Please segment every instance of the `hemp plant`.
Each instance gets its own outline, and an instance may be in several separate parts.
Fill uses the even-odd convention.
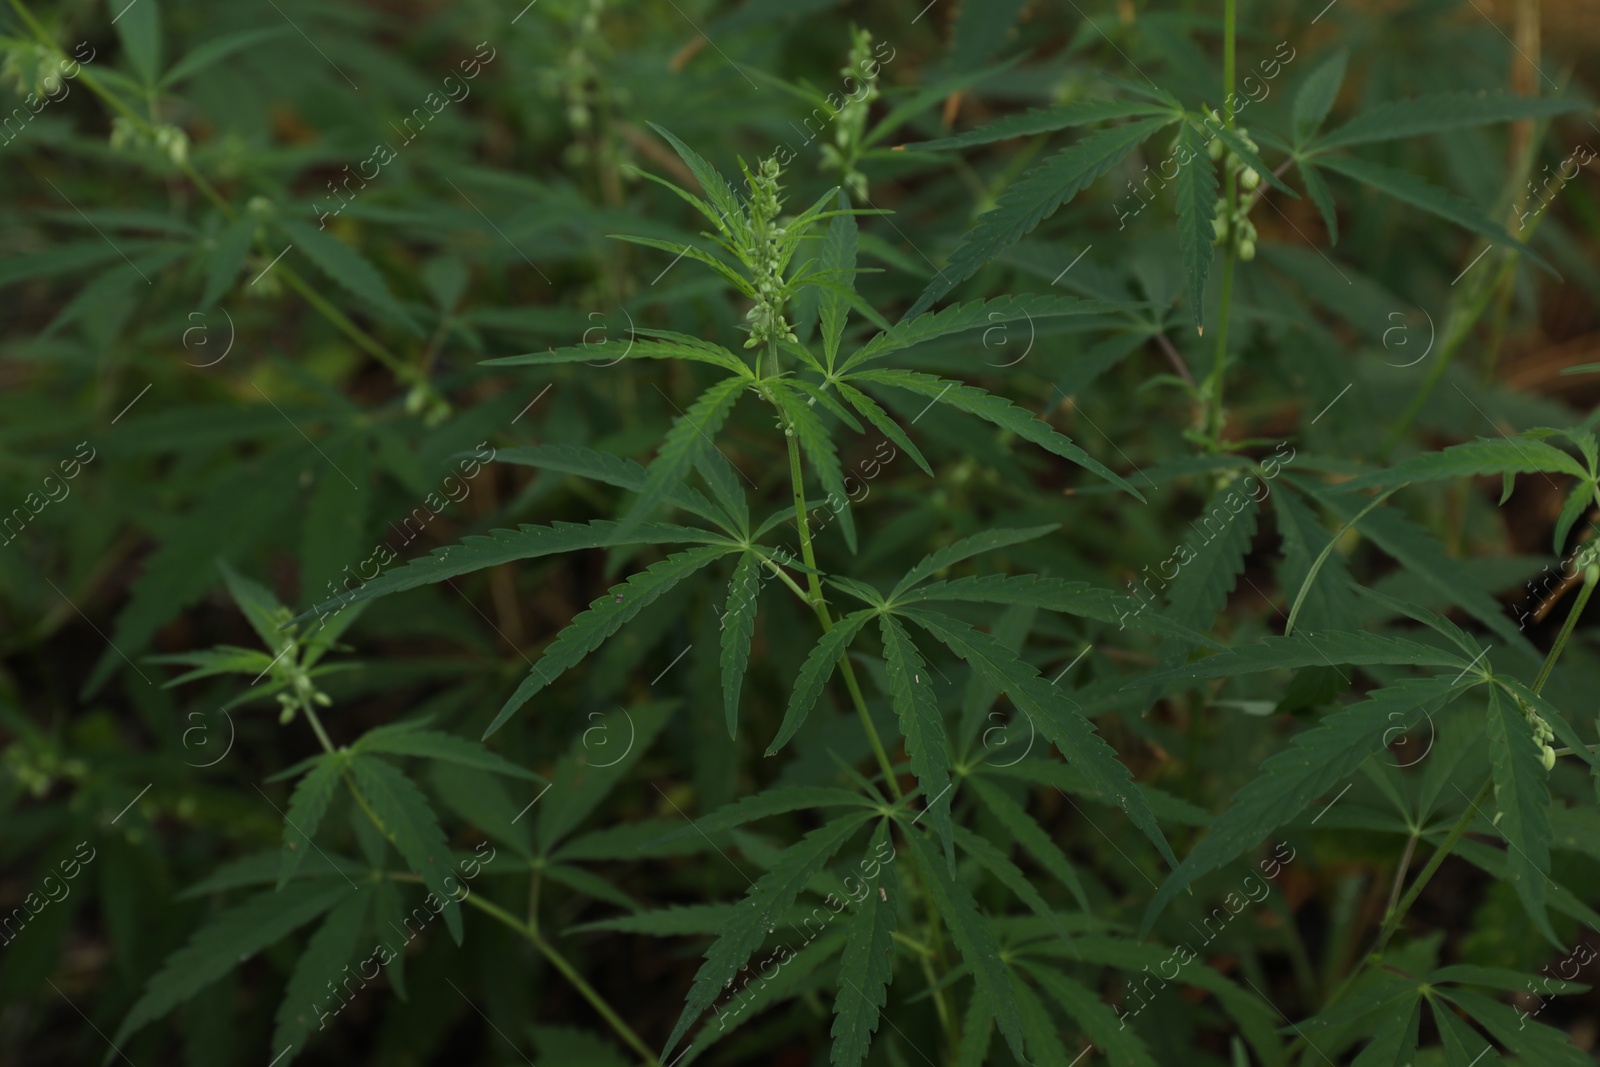
[[[1004,297],[958,305],[891,326],[858,296],[857,217],[866,213],[832,190],[795,215],[784,214],[780,166],[770,159],[744,169],[745,197],[693,149],[661,130],[701,186],[701,196],[654,177],[707,219],[710,249],[644,237],[623,238],[706,265],[748,301],[746,356],[690,335],[639,327],[635,337],[492,360],[500,366],[543,366],[610,359],[668,359],[709,366],[720,373],[671,427],[650,466],[571,446],[503,450],[509,461],[588,477],[638,494],[622,519],[495,531],[395,569],[312,612],[360,602],[515,559],[597,548],[685,546],[617,583],[556,637],[488,725],[486,738],[678,584],[715,565],[730,572],[721,636],[723,710],[730,736],[740,729],[742,687],[758,612],[759,574],[771,574],[816,620],[815,638],[767,753],[778,754],[801,729],[836,671],[871,749],[872,777],[856,776],[857,790],[772,790],[701,820],[700,830],[730,828],[766,814],[815,806],[832,813],[826,825],[783,854],[738,907],[709,951],[662,1055],[667,1057],[791,912],[807,884],[860,832],[892,826],[914,857],[902,891],[870,893],[844,933],[806,945],[803,966],[782,969],[791,982],[841,952],[834,1063],[859,1063],[866,1053],[887,988],[902,966],[919,965],[953,1053],[996,1025],[1019,1057],[1034,1019],[1019,1005],[993,935],[955,871],[958,854],[975,859],[1016,885],[1010,861],[951,819],[952,789],[969,776],[979,798],[1084,899],[1069,861],[1002,791],[985,786],[981,755],[972,751],[983,719],[969,714],[953,742],[934,699],[929,640],[968,664],[982,685],[1007,696],[1081,774],[1074,787],[1123,810],[1168,861],[1176,863],[1147,800],[1080,705],[1047,682],[1006,643],[940,608],[974,604],[1065,613],[1109,623],[1126,617],[1128,597],[1085,583],[1035,575],[945,580],[939,577],[969,559],[1046,536],[1054,526],[994,530],[956,541],[922,559],[888,591],[819,567],[811,531],[825,507],[833,509],[850,544],[857,539],[835,437],[841,430],[880,435],[937,477],[907,432],[884,407],[896,393],[972,415],[1071,462],[1137,498],[1138,490],[1052,427],[1000,397],[960,381],[882,364],[886,358],[942,337],[1014,320],[1106,314],[1117,304],[1062,296]],[[719,431],[740,401],[767,404],[787,458],[791,502],[756,522],[753,500],[715,444]],[[874,634],[886,690],[915,787],[910,790],[873,717],[852,654]],[[815,292],[820,338],[804,344],[787,315],[807,289]],[[1132,627],[1174,640],[1208,641],[1192,629],[1154,615],[1134,615]],[[963,1008],[937,975],[960,960],[975,982]],[[901,918],[922,922],[923,940],[894,936]],[[850,343],[852,312],[875,330],[865,341]],[[695,1037],[696,1049],[721,1037],[721,1028],[706,1026]],[[1055,930],[1060,924],[1034,892],[1025,895]],[[683,512],[701,525],[666,522],[668,512]],[[799,553],[774,542],[783,535],[798,539]]]

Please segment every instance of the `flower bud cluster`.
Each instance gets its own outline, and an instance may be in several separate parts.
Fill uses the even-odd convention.
[[[752,235],[751,281],[756,291],[756,302],[746,315],[752,334],[744,347],[758,347],[782,339],[798,341],[782,313],[787,294],[783,273],[782,245],[786,230],[778,221],[782,205],[779,181],[781,169],[774,156],[761,162],[754,173],[745,167],[745,175],[750,194],[750,219]]]
[[[1239,255],[1243,261],[1251,261],[1255,256],[1257,232],[1244,210],[1230,211],[1225,198],[1219,198],[1215,211],[1213,224],[1216,242],[1225,246],[1235,233]],[[1219,136],[1208,142],[1207,150],[1211,159],[1221,161],[1229,172],[1238,173],[1241,186],[1248,191],[1254,191],[1259,186],[1261,178],[1258,172],[1233,153]],[[1257,145],[1241,127],[1232,132],[1254,152],[1260,151]],[[1211,118],[1220,121],[1217,111],[1211,111]]]

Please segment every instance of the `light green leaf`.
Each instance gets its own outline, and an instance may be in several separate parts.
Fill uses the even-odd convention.
[[[284,25],[222,34],[208,40],[175,63],[161,78],[158,84],[161,89],[168,89],[216,64],[227,57],[270,39],[293,34],[293,26]],[[125,4],[129,0],[113,0]]]
[[[1133,1029],[1128,1028],[1113,1009],[1096,993],[1053,968],[1027,964],[1027,969],[1056,1004],[1079,1025],[1098,1050],[1102,1050],[1110,1067],[1156,1067],[1156,1063],[1144,1042]]]
[[[279,1062],[287,1067],[304,1048],[311,1033],[322,1028],[321,1015],[338,1010],[339,1000],[329,989],[362,946],[360,939],[364,930],[367,911],[375,893],[369,891],[350,894],[330,913],[316,933],[311,937],[291,973],[277,1014],[271,1049],[276,1053],[287,1053]],[[327,1005],[321,1012],[318,1005]]]
[[[1498,812],[1494,825],[1510,845],[1507,857],[1510,879],[1531,919],[1542,934],[1559,948],[1561,944],[1549,922],[1545,900],[1550,867],[1549,847],[1553,836],[1548,815],[1551,799],[1546,772],[1540,761],[1541,745],[1535,741],[1533,728],[1514,699],[1506,699],[1496,687],[1491,687],[1485,729],[1495,788],[1494,804]]]
[[[1091,786],[1114,800],[1170,863],[1177,863],[1142,794],[1133,788],[1131,773],[1063,690],[1045,681],[1037,672],[992,637],[950,617],[920,610],[903,612],[905,617],[921,625],[986,678],[991,686],[1006,693],[1013,703],[1087,780]]]
[[[476,742],[438,731],[414,730],[383,735],[368,732],[352,746],[352,751],[414,756],[456,764],[475,769],[540,782],[545,781],[540,775],[509,761]]]
[[[463,929],[459,902],[455,894],[463,888],[457,880],[455,893],[445,884],[450,878],[452,857],[447,840],[425,796],[411,780],[386,762],[373,756],[355,755],[348,761],[355,785],[376,817],[387,838],[442,905],[445,922],[456,945],[462,943]]]
[[[1191,122],[1184,122],[1179,129],[1175,150],[1187,152],[1189,160],[1178,167],[1174,192],[1177,212],[1179,245],[1189,282],[1189,296],[1194,324],[1203,328],[1205,284],[1215,242],[1214,213],[1218,198],[1217,170],[1206,150],[1204,135]]]
[[[149,982],[111,1041],[119,1046],[129,1035],[183,1003],[251,957],[332,908],[354,892],[345,880],[298,880],[280,892],[266,891],[211,916],[189,939],[183,948],[174,951]]]
[[[736,736],[740,690],[748,665],[755,625],[757,599],[760,589],[758,557],[753,553],[746,553],[739,560],[731,580],[725,609],[720,620],[721,644],[721,673],[726,721],[730,737]]]
[[[896,448],[904,449],[925,473],[932,477],[933,471],[920,452],[903,431],[883,410],[879,405],[868,396],[842,380],[834,383],[841,396],[872,425],[887,437]]]
[[[752,376],[749,366],[734,354],[719,346],[694,339],[663,340],[636,336],[625,340],[608,340],[599,343],[570,346],[538,352],[499,357],[481,361],[484,366],[519,366],[552,365],[580,362],[604,366],[623,358],[634,359],[663,359],[686,360],[710,364],[734,372],[738,377],[749,380]]]
[[[905,592],[933,575],[959,562],[997,549],[1038,539],[1059,530],[1059,523],[1034,527],[1020,528],[995,528],[954,542],[927,555],[905,574],[890,593],[889,601],[899,600]]]
[[[915,855],[933,903],[948,926],[952,938],[977,987],[992,1012],[1013,1054],[1022,1059],[1024,1042],[1021,1017],[1008,968],[1001,958],[999,945],[987,919],[979,913],[977,905],[967,887],[951,875],[920,833],[909,832],[906,839]]]
[[[744,377],[730,377],[720,381],[706,390],[669,429],[654,460],[647,469],[646,484],[622,524],[621,532],[629,533],[654,511],[687,476],[700,450],[714,447],[714,438],[749,383]]]
[[[830,1063],[838,1067],[858,1067],[865,1059],[892,979],[894,945],[892,937],[897,928],[897,899],[884,900],[878,892],[868,892],[849,921],[845,947],[840,961],[838,990],[833,1009],[835,1017],[831,1033]],[[868,849],[876,855],[880,845],[888,841],[888,824],[880,822]],[[898,891],[885,888],[886,895]]]
[[[892,701],[914,774],[922,791],[925,810],[944,845],[949,864],[954,865],[949,768],[950,752],[944,724],[933,695],[933,677],[910,635],[890,614],[879,615],[879,624],[885,652],[885,663]]]
[[[982,327],[986,331],[1012,322],[1085,315],[1110,314],[1121,310],[1121,306],[1108,302],[1053,295],[1009,295],[952,305],[935,313],[904,319],[888,330],[878,333],[848,358],[840,370],[842,374],[858,366],[939,338],[948,337]]]
[[[980,775],[972,775],[966,779],[981,801],[1021,846],[1047,871],[1058,879],[1071,892],[1079,907],[1087,914],[1091,909],[1082,884],[1069,858],[1029,814],[1007,794]]]
[[[1296,734],[1288,748],[1263,762],[1260,773],[1235,794],[1232,804],[1215,819],[1211,831],[1165,881],[1146,911],[1141,930],[1145,933],[1170,900],[1200,876],[1232,860],[1302,812],[1313,801],[1356,770],[1369,757],[1383,750],[1392,730],[1409,728],[1481,681],[1477,677],[1441,675],[1422,679],[1407,679],[1373,693],[1367,699],[1324,717],[1316,727]]]
[[[809,654],[796,679],[785,714],[777,734],[766,750],[765,755],[770,756],[783,747],[805,721],[840,659],[844,656],[851,640],[874,614],[873,609],[865,609],[837,619],[832,629],[822,636]]]
[[[346,762],[343,754],[332,753],[319,756],[313,769],[300,780],[291,796],[284,824],[278,888],[282,889],[294,876],[305,855],[314,849],[314,837],[339,784]]]
[[[1316,66],[1296,93],[1293,105],[1292,126],[1296,145],[1302,145],[1313,136],[1321,126],[1336,100],[1344,78],[1348,57],[1348,50],[1338,49]]]
[[[858,228],[853,215],[847,213],[850,201],[842,189],[838,192],[837,205],[841,212],[830,221],[819,258],[819,265],[824,271],[836,272],[845,276],[841,281],[853,290],[857,258]],[[819,314],[826,367],[830,372],[834,367],[848,319],[849,296],[830,287],[821,292]]]
[[[1342,174],[1394,198],[1454,223],[1491,241],[1512,249],[1548,270],[1549,264],[1525,245],[1515,239],[1502,227],[1465,200],[1416,176],[1375,163],[1346,156],[1319,157],[1322,167]]]
[[[725,547],[713,545],[689,550],[670,556],[629,577],[595,600],[566,627],[546,649],[517,689],[504,703],[484,733],[485,738],[494,733],[534,696],[568,669],[576,665],[611,637],[628,621],[683,580],[731,550]]]
[[[556,471],[591,479],[636,493],[643,492],[647,478],[646,469],[632,460],[582,447],[565,445],[535,445],[499,449],[494,453],[496,461]],[[712,522],[720,522],[720,514],[699,490],[687,485],[680,485],[668,491],[666,502]]]
[[[106,12],[112,22],[130,63],[145,85],[153,85],[162,65],[162,20],[159,0],[106,0]]]
[[[1591,106],[1580,101],[1546,97],[1462,91],[1429,95],[1409,100],[1392,102],[1369,109],[1319,140],[1314,147],[1319,152],[1332,148],[1390,140],[1407,139],[1469,127],[1529,118],[1538,118],[1589,110]]]
[[[784,852],[741,901],[706,954],[705,961],[696,974],[685,1007],[664,1046],[661,1057],[665,1060],[692,1023],[707,1009],[711,1007],[793,903],[803,888],[819,873],[837,850],[873,815],[867,812],[834,820],[814,830]]]
[[[1092,133],[1027,171],[1002,194],[992,209],[982,214],[946,264],[905,315],[902,322],[913,320],[949,291],[1012,246],[1094,180],[1123,159],[1158,130],[1176,120],[1176,116],[1165,116],[1133,122]]]
[[[1147,104],[1104,100],[1083,100],[1060,106],[1029,110],[1021,114],[1009,116],[982,128],[954,136],[903,145],[905,151],[926,152],[947,151],[1042,133],[1052,132],[1111,119],[1145,117],[1168,114],[1168,109]]]
[[[1515,473],[1549,472],[1569,474],[1582,479],[1589,477],[1585,468],[1565,452],[1535,438],[1480,439],[1409,458],[1385,470],[1370,472],[1340,484],[1341,491],[1390,486],[1444,479]]]
[[[279,218],[277,224],[295,247],[300,249],[327,276],[394,322],[414,334],[420,335],[421,329],[393,294],[383,276],[362,253],[325,231],[295,220]]]
[[[1329,232],[1329,243],[1336,246],[1338,239],[1338,222],[1336,206],[1331,192],[1322,176],[1320,171],[1307,160],[1302,159],[1297,162],[1308,195],[1317,207]]]
[[[907,370],[875,370],[854,375],[855,380],[903,389],[979,417],[1076,464],[1098,475],[1142,501],[1144,497],[1132,485],[1097,461],[1043,420],[1015,406],[1005,399],[973,386]]]
[[[1129,685],[1162,684],[1174,681],[1188,683],[1219,677],[1231,677],[1277,669],[1298,669],[1311,666],[1366,665],[1372,664],[1446,667],[1464,671],[1469,661],[1454,653],[1399,637],[1364,632],[1300,631],[1290,637],[1268,637],[1254,644],[1238,646],[1227,652],[1144,676]]]

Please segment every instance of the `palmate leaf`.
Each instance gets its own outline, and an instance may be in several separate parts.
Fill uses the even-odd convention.
[[[1453,478],[1518,473],[1546,472],[1570,474],[1581,479],[1588,479],[1588,473],[1578,461],[1559,449],[1532,438],[1501,438],[1476,440],[1407,459],[1385,470],[1370,472],[1339,484],[1342,491]]]
[[[1594,1058],[1569,1042],[1566,1032],[1535,1021],[1530,1027],[1523,1013],[1511,1007],[1473,992],[1457,988],[1439,988],[1436,994],[1466,1011],[1472,1018],[1484,1026],[1494,1038],[1514,1053],[1522,1063],[1553,1067],[1591,1067]]]
[[[1575,100],[1481,92],[1450,92],[1383,104],[1366,111],[1319,139],[1313,146],[1314,151],[1389,140],[1406,139],[1468,127],[1528,118],[1536,118],[1589,110],[1591,105]]]
[[[724,219],[720,226],[726,226],[731,233],[745,216],[739,196],[722,175],[695,151],[665,128],[654,123],[648,125],[671,144],[676,153],[689,169],[706,195],[710,210],[702,207],[702,213],[715,223],[718,218]]]
[[[1455,670],[1464,670],[1470,661],[1460,655],[1399,637],[1362,632],[1318,631],[1314,634],[1302,630],[1289,637],[1268,637],[1249,645],[1236,646],[1227,652],[1150,674],[1130,683],[1129,687],[1178,681],[1189,683],[1212,678],[1229,677],[1277,669],[1299,669],[1312,666],[1368,665],[1372,664],[1446,667]]]
[[[1174,557],[1157,565],[1157,578],[1171,582],[1165,590],[1169,603],[1167,618],[1195,630],[1209,630],[1217,614],[1222,611],[1243,570],[1257,526],[1258,503],[1252,495],[1227,486],[1218,489],[1208,500],[1201,518],[1190,523],[1199,536],[1186,536],[1172,555],[1177,557],[1178,573],[1169,579],[1161,568]],[[1164,667],[1183,655],[1188,642],[1164,641],[1161,652]]]
[[[1356,523],[1357,528],[1380,549],[1450,602],[1460,607],[1497,635],[1530,663],[1541,661],[1542,655],[1510,620],[1497,600],[1483,589],[1476,575],[1461,561],[1450,556],[1433,534],[1398,510],[1385,507],[1369,512]],[[1357,515],[1362,497],[1328,493],[1317,497],[1346,521]]]
[[[1317,207],[1329,232],[1330,245],[1336,245],[1338,238],[1338,226],[1337,209],[1330,190],[1318,169],[1306,160],[1300,159],[1297,164],[1308,195]]]
[[[1318,158],[1323,168],[1342,174],[1387,195],[1454,223],[1491,241],[1512,249],[1548,270],[1553,270],[1548,263],[1474,206],[1461,198],[1416,176],[1375,163],[1348,156],[1327,156]]]
[[[898,901],[893,897],[898,888],[884,887],[885,893],[868,892],[851,918],[846,933],[847,938],[840,962],[838,990],[833,1009],[835,1017],[831,1033],[832,1043],[829,1062],[836,1067],[859,1067],[866,1057],[893,974],[893,935],[896,931]],[[888,841],[888,821],[879,824],[868,847],[869,852],[877,854],[881,845]]]
[[[978,991],[983,996],[1012,1052],[1024,1063],[1022,1022],[1007,966],[1001,959],[998,941],[987,919],[981,914],[969,890],[940,863],[934,851],[920,833],[908,832],[906,839],[915,855],[933,902],[949,928],[951,937],[972,975]]]
[[[1369,1043],[1352,1063],[1352,1067],[1395,1067],[1399,1064],[1412,1062],[1419,1042],[1419,1029],[1421,1017],[1420,998],[1414,996],[1395,1010],[1383,1013]]]
[[[1098,1049],[1103,1050],[1108,1063],[1113,1067],[1157,1067],[1145,1042],[1119,1018],[1117,1014],[1098,994],[1054,968],[1035,965],[1025,965],[1049,998],[1074,1020]]]
[[[1302,145],[1314,135],[1326,118],[1336,99],[1344,78],[1349,52],[1341,48],[1331,54],[1314,68],[1297,92],[1293,103],[1292,124],[1295,145]]]
[[[1091,909],[1080,879],[1067,856],[1055,842],[1024,809],[1001,790],[980,775],[971,775],[966,780],[983,803],[1025,851],[1048,872],[1056,877],[1072,894],[1079,907],[1087,914]]]
[[[875,428],[885,435],[897,448],[905,450],[923,471],[932,477],[934,473],[926,460],[904,432],[874,400],[841,379],[834,383],[841,397]]]
[[[1032,1059],[1026,1062],[1041,1064],[1069,1064],[1072,1055],[1063,1044],[1058,1024],[1051,1015],[1042,997],[1024,980],[1021,970],[1009,973],[1012,991],[1016,999],[1025,1044]]]
[[[666,340],[635,336],[625,340],[608,340],[599,343],[570,346],[538,352],[499,357],[482,361],[483,365],[506,366],[552,365],[580,362],[604,366],[619,359],[680,359],[710,364],[728,370],[747,380],[752,377],[749,367],[735,354],[719,346],[694,339],[680,339]]]
[[[1015,406],[1009,401],[973,386],[907,370],[874,370],[853,375],[854,380],[903,389],[979,417],[1076,464],[1103,478],[1142,501],[1144,497],[1132,485],[1097,461],[1043,420]]]
[[[701,530],[667,524],[645,523],[624,534],[620,523],[602,520],[584,524],[557,522],[549,526],[522,524],[516,530],[496,529],[485,535],[468,536],[459,544],[438,549],[393,568],[341,596],[321,602],[291,621],[301,621],[316,615],[335,612],[342,607],[517,560],[537,558],[558,553],[613,546],[685,543],[714,544],[725,542],[720,536]]]
[[[1204,874],[1236,858],[1278,827],[1292,820],[1316,798],[1356,770],[1369,757],[1381,751],[1393,730],[1410,728],[1482,680],[1476,677],[1441,675],[1423,679],[1407,679],[1373,693],[1367,699],[1324,717],[1315,728],[1297,733],[1288,748],[1264,761],[1259,774],[1236,793],[1231,804],[1214,822],[1212,829],[1165,881],[1145,912],[1140,934],[1146,933],[1172,898]]]
[[[692,935],[717,935],[723,930],[736,911],[736,904],[713,904],[677,905],[580,924],[569,928],[569,933],[590,932],[615,932],[643,934],[664,937]]]
[[[804,722],[854,636],[872,618],[874,611],[867,609],[847,615],[835,622],[832,629],[823,635],[807,657],[796,679],[780,728],[764,754],[770,756],[783,747]]]
[[[1181,969],[1181,982],[1215,995],[1225,1010],[1239,1025],[1239,1031],[1256,1051],[1261,1064],[1287,1063],[1276,1030],[1282,1018],[1275,1010],[1263,1004],[1258,995],[1238,985],[1204,962],[1192,961]],[[1171,950],[1159,944],[1088,934],[1076,938],[1069,944],[1054,938],[1022,946],[1019,952],[1071,959],[1076,964],[1086,963],[1114,967],[1131,975],[1159,973],[1164,962],[1171,958]]]
[[[278,888],[282,889],[294,876],[305,855],[313,850],[313,839],[340,782],[347,760],[341,753],[329,753],[318,757],[311,771],[300,780],[291,796],[284,824]]]
[[[271,1048],[283,1065],[290,1064],[303,1049],[310,1034],[323,1026],[319,1018],[326,1011],[337,1011],[338,997],[329,991],[329,983],[338,989],[340,974],[360,949],[367,911],[376,893],[370,890],[350,894],[332,911],[312,937],[292,970],[277,1015]],[[320,1013],[318,1005],[326,1005]]]
[[[1511,882],[1535,926],[1558,948],[1562,946],[1549,922],[1546,907],[1546,885],[1550,867],[1550,846],[1553,836],[1548,814],[1551,803],[1546,772],[1540,761],[1540,746],[1534,739],[1533,728],[1515,701],[1504,697],[1496,686],[1490,688],[1485,732],[1495,787],[1495,801],[1499,814],[1494,825],[1509,843],[1507,859]]]
[[[482,744],[439,731],[415,729],[403,732],[382,734],[375,730],[361,737],[350,749],[354,752],[382,753],[420,757],[537,782],[545,781],[539,774],[511,762],[486,748]]]
[[[1176,146],[1188,153],[1189,161],[1179,167],[1175,182],[1175,196],[1180,250],[1189,281],[1189,296],[1195,325],[1203,332],[1205,284],[1215,242],[1214,213],[1218,195],[1218,183],[1215,166],[1207,153],[1204,136],[1191,122],[1181,124]]]
[[[1116,757],[1115,751],[1098,735],[1092,722],[1081,715],[1063,691],[1044,680],[1035,670],[992,637],[948,616],[920,610],[903,612],[904,616],[926,629],[984,677],[991,686],[1006,693],[1016,708],[1083,774],[1091,786],[1114,800],[1171,864],[1177,863],[1142,794],[1133,788],[1131,773]]]
[[[740,558],[730,582],[727,603],[721,619],[721,651],[720,660],[725,716],[730,738],[736,736],[740,692],[748,664],[756,617],[756,604],[759,591],[759,558],[753,553],[747,553]]]
[[[359,252],[328,232],[298,221],[280,218],[277,224],[295,247],[301,249],[323,273],[385,316],[389,320],[420,336],[422,331],[415,321],[396,298],[381,273]]]
[[[861,365],[926,342],[982,327],[986,330],[1012,322],[1082,315],[1110,314],[1121,310],[1123,305],[1102,301],[1055,295],[1009,295],[990,299],[952,305],[937,312],[903,319],[888,330],[879,333],[854,352],[841,367],[841,374]]]
[[[664,501],[671,489],[683,482],[701,449],[714,447],[713,439],[749,383],[744,377],[729,377],[708,388],[669,429],[655,458],[647,469],[646,484],[622,524],[622,533],[630,532]]]
[[[505,702],[483,734],[485,739],[496,731],[531,698],[615,634],[624,624],[684,579],[733,549],[721,546],[707,546],[678,553],[654,564],[612,587],[575,618],[546,649],[517,689]]]
[[[666,725],[677,704],[669,702],[641,706],[601,716],[590,712],[587,728],[580,733],[552,772],[549,795],[539,802],[537,829],[541,854],[548,854],[562,838],[587,818],[644,755]]]
[[[192,935],[184,947],[173,952],[149,982],[112,1039],[119,1046],[127,1036],[188,1000],[246,960],[342,902],[354,892],[344,879],[295,881],[280,892],[266,891],[215,914]]]
[[[932,691],[933,678],[909,634],[890,614],[878,616],[891,698],[912,767],[922,792],[931,823],[944,845],[948,861],[954,870],[954,852],[949,775],[950,753],[945,727]]]
[[[776,786],[758,793],[752,794],[703,816],[692,825],[653,841],[657,845],[687,836],[709,836],[760,819],[799,810],[844,806],[875,807],[875,803],[862,795],[834,787],[808,786],[785,787]]]
[[[956,541],[927,555],[906,573],[891,592],[888,599],[892,601],[899,600],[905,592],[938,572],[966,559],[1001,548],[1038,539],[1060,529],[1059,524],[1049,524],[1035,527],[1019,528],[996,528]]]
[[[1104,100],[1085,100],[1055,107],[1029,110],[1025,113],[1009,116],[982,128],[954,136],[903,145],[905,151],[934,152],[951,150],[1081,126],[1112,119],[1166,115],[1169,109],[1149,104]]]
[[[787,431],[794,434],[830,499],[839,501],[838,516],[847,547],[853,554],[857,547],[856,532],[840,462],[829,433],[805,396],[791,390],[787,383],[780,381],[770,384],[770,394],[787,424]]]
[[[449,886],[452,857],[447,840],[424,794],[410,779],[383,760],[373,756],[357,755],[350,758],[349,765],[355,785],[380,824],[385,835],[442,906],[442,913],[452,938],[457,945],[462,944],[463,932],[460,904],[455,895],[462,888],[457,880],[454,892]]]
[[[819,265],[824,271],[837,272],[845,276],[845,282],[853,291],[857,258],[858,228],[853,215],[848,214],[849,200],[842,188],[837,195],[837,205],[841,212],[830,221],[819,258]],[[819,306],[819,314],[826,366],[830,372],[834,366],[848,319],[849,295],[829,286],[821,292]]]
[[[986,575],[931,582],[896,597],[896,604],[948,601],[990,603],[1032,607],[1110,623],[1115,622],[1133,629],[1181,639],[1191,644],[1221,648],[1203,632],[1157,614],[1141,612],[1141,601],[1088,583],[1029,575]]]
[[[1038,224],[1163,127],[1177,120],[1175,115],[1140,120],[1092,133],[1029,170],[999,198],[994,208],[982,214],[947,263],[904,316],[902,322],[913,320],[949,291],[1030,233]]]
[[[989,873],[1039,917],[1052,924],[1063,938],[1069,936],[1055,913],[1023,871],[1011,862],[1006,852],[982,836],[958,825],[954,827],[955,838],[963,853]]]
[[[838,818],[814,830],[784,852],[741,901],[708,951],[691,987],[685,1007],[662,1050],[663,1061],[692,1024],[721,994],[797,898],[798,894],[857,830],[875,815],[866,813]]]
[[[827,982],[813,979],[814,972],[842,949],[846,939],[843,932],[824,935],[805,942],[781,963],[770,979],[747,983],[733,1000],[739,1009],[730,1015],[722,1014],[731,1004],[716,1009],[718,1026],[707,1024],[694,1037],[687,1052],[679,1060],[663,1060],[671,1067],[691,1067],[704,1051],[744,1025],[755,1020],[766,1009],[784,1000],[809,992],[820,996]]]
[[[643,491],[647,477],[646,469],[633,460],[577,446],[561,445],[535,445],[498,449],[494,455],[497,461],[556,471],[579,476],[637,493]],[[720,523],[719,513],[699,490],[687,485],[680,485],[667,492],[666,502],[712,522]]]

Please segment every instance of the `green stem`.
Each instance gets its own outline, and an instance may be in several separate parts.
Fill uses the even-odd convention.
[[[310,700],[303,700],[301,706],[316,735],[327,753],[333,753],[335,749],[319,718],[314,711]]]
[[[545,957],[611,1026],[622,1039],[641,1056],[649,1067],[656,1067],[658,1060],[652,1051],[563,956],[532,927],[518,920],[506,910],[477,894],[470,894],[462,902],[472,904],[523,936]]]
[[[1566,620],[1542,666],[1532,689],[1536,695],[1541,693],[1582,612],[1585,608],[1600,578],[1600,567],[1591,562],[1586,569],[1584,581],[1577,598]]]
[[[809,569],[807,576],[810,603],[825,633],[832,631],[833,621],[822,591],[806,515],[801,464],[798,440],[792,427],[787,427],[786,436],[797,525],[804,563]],[[847,689],[868,737],[891,794],[896,801],[903,796],[885,748],[872,720],[847,653],[842,653],[838,662]]]

